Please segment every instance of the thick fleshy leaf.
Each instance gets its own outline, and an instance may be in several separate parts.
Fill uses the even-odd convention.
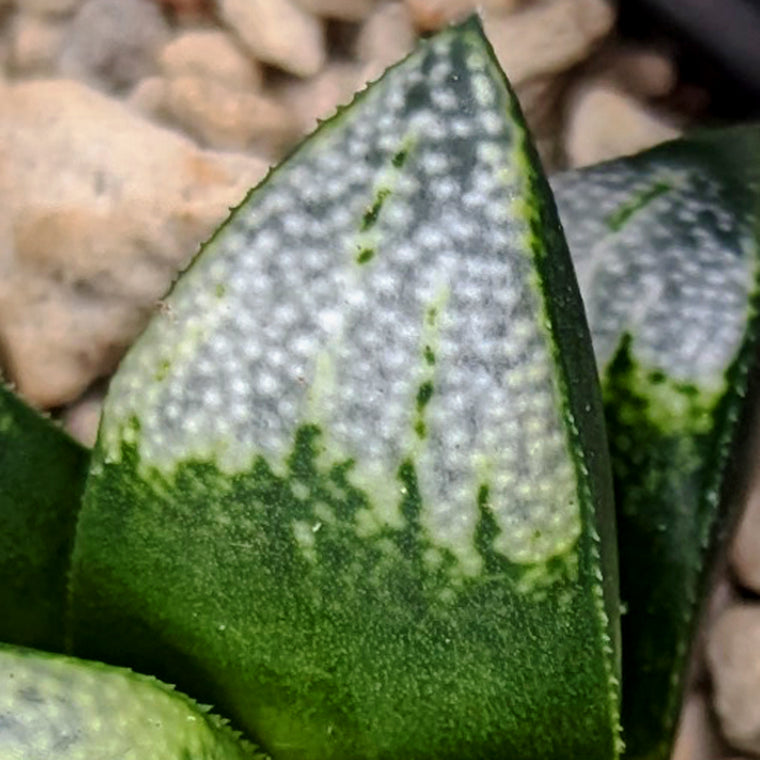
[[[680,704],[690,643],[716,554],[740,495],[738,474],[750,407],[747,393],[758,340],[757,300],[760,253],[760,128],[739,128],[678,141],[640,155],[556,177],[552,183],[578,273],[600,368],[616,487],[621,573],[621,596],[628,610],[623,619],[623,725],[628,757],[664,760],[669,754]]]
[[[315,134],[235,211],[170,294],[166,313],[157,318],[127,357],[112,385],[77,538],[73,577],[74,640],[78,651],[156,672],[220,706],[279,758],[519,758],[607,760],[617,755],[617,593],[610,483],[595,366],[575,280],[551,199],[514,100],[476,21],[420,44],[420,48]]]
[[[241,741],[224,722],[185,696],[153,678],[139,675],[125,669],[31,650],[0,645],[0,757],[10,760],[98,760],[122,758],[153,760],[266,760],[266,756]]]
[[[24,402],[0,382],[0,641],[58,651],[63,650],[67,575],[73,542],[74,530],[89,460],[89,453]]]

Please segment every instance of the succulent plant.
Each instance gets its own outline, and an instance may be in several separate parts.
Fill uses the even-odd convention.
[[[670,750],[689,648],[717,551],[731,523],[751,402],[760,237],[760,130],[751,127],[705,133],[629,158],[545,179],[513,94],[475,19],[431,38],[325,123],[238,205],[184,273],[114,376],[92,456],[5,390],[0,393],[0,498],[2,595],[0,745],[15,758],[101,758],[100,732],[112,733],[125,757],[144,757],[150,731],[161,733],[159,758],[254,757],[255,750],[170,687],[113,666],[159,677],[228,717],[237,730],[276,759],[437,758],[610,759],[620,756],[663,760]],[[66,756],[23,741],[31,708],[60,743],[75,735],[83,744]],[[98,718],[83,728],[89,704]],[[33,654],[28,646],[70,655]]]

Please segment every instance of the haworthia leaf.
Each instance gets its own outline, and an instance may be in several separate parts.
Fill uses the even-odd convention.
[[[15,395],[0,382],[0,641],[61,651],[64,644],[64,613],[66,598],[66,579],[73,542],[74,528],[84,486],[89,453]]]
[[[601,405],[586,324],[555,211],[513,98],[476,21],[430,39],[313,136],[236,210],[169,295],[167,313],[157,318],[128,356],[112,385],[78,533],[73,576],[74,640],[78,651],[129,662],[172,679],[220,705],[278,758],[564,758],[608,759],[617,756],[617,619],[614,535]]]
[[[51,654],[0,645],[0,757],[11,760],[102,760],[109,758],[164,760],[266,760],[266,756],[241,741],[224,722],[170,687],[152,678],[136,674],[128,670]]]
[[[741,128],[682,140],[634,157],[559,176],[552,181],[586,304],[602,380],[616,488],[621,564],[621,595],[628,609],[623,619],[623,723],[628,757],[664,760],[669,755],[680,704],[689,646],[716,550],[731,518],[730,501],[736,501],[736,467],[748,405],[749,370],[754,362],[759,327],[757,305],[760,252],[760,128]]]

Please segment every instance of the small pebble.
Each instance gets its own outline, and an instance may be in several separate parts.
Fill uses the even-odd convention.
[[[291,113],[271,98],[260,94],[230,89],[216,80],[184,75],[168,82],[166,94],[166,110],[186,131],[207,147],[236,150],[254,149],[260,154],[276,156],[289,144],[293,142],[297,131]]]
[[[165,45],[158,56],[160,71],[167,77],[196,76],[221,82],[229,89],[248,90],[260,90],[262,83],[262,72],[256,62],[236,45],[228,34],[220,30],[203,29],[187,31],[177,36]]]
[[[219,0],[219,10],[222,19],[237,35],[253,56],[264,62],[301,77],[313,76],[322,68],[326,60],[324,31],[318,19],[290,0]]]
[[[707,659],[714,690],[714,703],[723,734],[733,748],[753,754],[760,754],[760,656],[760,604],[745,603],[733,606],[723,613],[710,631],[707,649]]]
[[[105,389],[99,386],[87,391],[83,396],[65,408],[61,418],[64,428],[72,437],[88,448],[95,444],[105,393]]]
[[[760,470],[751,487],[748,501],[732,543],[730,556],[732,567],[737,579],[742,586],[756,594],[760,594]]]
[[[712,716],[707,695],[700,691],[689,694],[685,701],[675,739],[674,748],[670,760],[712,760],[720,756],[725,747],[716,729],[714,717]]]
[[[379,5],[373,13],[369,15],[362,26],[356,41],[356,57],[366,65],[365,71],[369,79],[375,79],[388,67],[406,56],[413,48],[416,41],[416,35],[410,12],[405,4],[398,2],[390,2]]]
[[[551,0],[545,3],[529,4],[519,11],[512,13],[493,11],[484,13],[484,29],[505,72],[514,86],[533,78],[564,71],[587,58],[601,39],[611,31],[615,18],[614,12],[608,0]]]
[[[171,33],[157,4],[149,0],[87,0],[79,9],[64,38],[59,64],[60,72],[69,77],[79,79],[104,89],[119,92],[128,88],[144,77],[156,70],[156,55]]]
[[[570,101],[565,138],[565,150],[570,166],[580,167],[641,151],[660,143],[678,137],[681,131],[677,126],[629,95],[605,83],[583,84]]]
[[[607,77],[616,82],[630,94],[640,98],[656,98],[665,97],[673,91],[677,83],[678,78],[674,61],[668,56],[655,50],[621,47],[614,50],[610,55],[603,59]]]
[[[27,76],[49,74],[54,71],[65,31],[65,25],[56,17],[42,16],[24,12],[16,15],[12,20],[10,31],[11,38],[8,64],[14,74]]]

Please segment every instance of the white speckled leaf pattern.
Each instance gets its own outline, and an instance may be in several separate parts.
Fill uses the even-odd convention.
[[[518,108],[476,20],[422,42],[417,50],[316,132],[233,212],[166,299],[166,306],[129,353],[112,382],[80,520],[72,568],[72,641],[83,656],[110,658],[156,674],[221,709],[279,760],[350,760],[404,757],[410,760],[462,760],[489,757],[608,760],[618,756],[618,620],[614,528],[601,405],[587,327],[560,224]],[[579,729],[578,694],[586,698]]]
[[[305,145],[287,171],[277,171],[222,230],[168,299],[170,315],[154,322],[116,377],[105,415],[104,440],[112,457],[117,457],[125,426],[134,415],[140,422],[139,449],[142,462],[170,472],[179,460],[214,458],[226,472],[245,471],[260,452],[276,467],[290,450],[298,425],[319,423],[333,459],[354,458],[353,483],[372,494],[376,510],[361,525],[368,533],[400,520],[398,491],[387,486],[406,456],[415,460],[424,506],[423,522],[436,544],[455,553],[465,574],[478,573],[481,564],[473,547],[479,485],[488,483],[499,533],[496,547],[513,562],[534,563],[562,554],[574,544],[581,530],[576,488],[540,292],[531,271],[530,229],[520,206],[527,190],[520,169],[526,136],[522,125],[503,119],[509,104],[495,82],[494,63],[474,45],[466,53],[467,76],[456,74],[447,36],[415,53],[385,86],[367,91],[359,108],[321,131],[320,139]],[[430,400],[416,402],[424,383]]]
[[[153,679],[105,665],[0,645],[0,757],[4,760],[155,760],[239,760],[261,758],[237,743],[230,730],[222,727],[221,722],[196,706],[190,699]]]
[[[722,386],[725,368],[738,349],[745,331],[755,269],[753,216],[736,213],[720,175],[664,155],[651,162],[619,161],[555,176],[552,182],[587,311],[598,362],[603,369],[616,352],[625,331],[632,335],[632,350],[646,367],[660,368],[677,381],[698,381],[704,389],[714,390]]]

